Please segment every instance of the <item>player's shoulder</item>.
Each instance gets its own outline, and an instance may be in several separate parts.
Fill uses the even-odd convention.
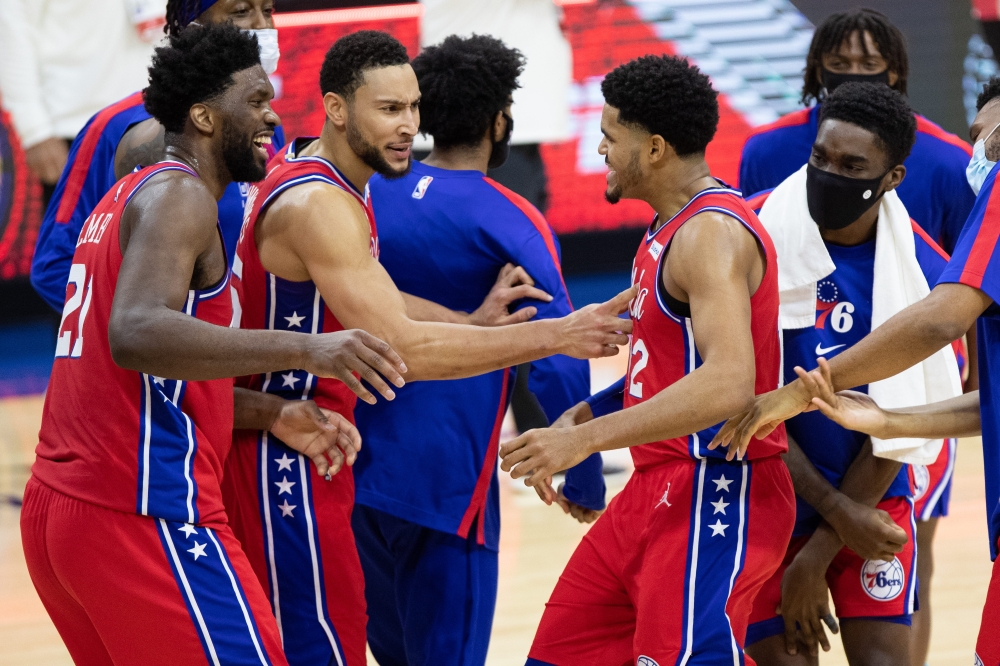
[[[784,143],[810,134],[815,106],[791,112],[770,123],[758,127],[752,130],[748,137],[744,146],[744,154],[780,148]]]
[[[917,141],[914,147],[914,152],[925,159],[933,159],[937,161],[947,160],[961,166],[964,172],[965,165],[972,154],[972,147],[965,141],[956,135],[945,130],[940,126],[919,114],[915,114],[917,127]]]
[[[773,192],[774,188],[769,188],[745,198],[746,204],[755,214],[759,215],[761,209],[764,205],[772,192]]]

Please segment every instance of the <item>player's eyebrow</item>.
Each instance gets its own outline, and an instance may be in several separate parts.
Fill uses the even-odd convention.
[[[376,102],[380,104],[391,104],[405,106],[416,103],[419,103],[421,97],[418,97],[412,101],[405,100],[397,98],[383,97],[376,98]]]

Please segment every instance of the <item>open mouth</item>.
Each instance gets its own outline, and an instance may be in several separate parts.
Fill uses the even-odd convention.
[[[412,144],[408,143],[401,144],[391,144],[387,147],[390,152],[396,159],[405,160],[409,158],[411,152]]]
[[[268,158],[268,152],[266,147],[272,144],[272,139],[270,134],[265,135],[257,135],[252,140],[255,148],[259,154],[263,156],[265,160]]]

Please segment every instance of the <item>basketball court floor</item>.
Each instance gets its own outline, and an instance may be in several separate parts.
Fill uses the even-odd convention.
[[[559,508],[544,506],[533,492],[501,473],[502,528],[499,565],[500,579],[488,666],[522,666],[545,602],[565,564],[587,528],[563,514]],[[0,399],[0,626],[0,663],[4,666],[60,666],[72,663],[33,589],[25,568],[18,527],[19,509],[11,499],[20,498],[31,462],[42,410],[41,396]],[[980,439],[960,440],[951,505],[951,515],[939,524],[935,553],[937,570],[933,589],[934,625],[929,664],[933,666],[968,666],[972,656],[990,572],[986,530]],[[593,363],[593,383],[599,389],[621,376],[626,358],[624,354]],[[832,652],[821,657],[821,663],[831,666],[847,664],[838,640],[834,640]],[[609,497],[624,487],[629,471],[608,476]],[[628,454],[613,456],[608,463],[627,467]],[[508,417],[504,436],[514,436],[512,421]]]

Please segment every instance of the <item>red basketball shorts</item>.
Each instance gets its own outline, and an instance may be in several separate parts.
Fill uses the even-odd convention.
[[[930,465],[909,465],[909,473],[917,520],[923,521],[948,515],[951,485],[957,449],[957,439],[946,439],[936,461]]]
[[[351,525],[355,485],[350,467],[345,467],[329,481],[318,475],[310,461],[267,433],[243,432],[239,434],[226,463],[223,491],[230,522],[265,592],[269,595],[287,659],[292,666],[327,664],[334,666],[364,666],[366,657],[366,604],[364,596],[364,579]]]
[[[976,646],[974,666],[1000,666],[1000,556],[994,562],[986,600],[983,611],[981,625]]]
[[[44,605],[76,664],[87,666],[138,666],[187,664],[285,666],[278,631],[265,596],[235,538],[227,527],[215,529],[114,511],[57,493],[32,477],[27,484],[21,516],[21,534],[29,575]]]
[[[881,501],[876,507],[886,511],[907,534],[908,541],[902,552],[891,562],[863,559],[845,546],[836,556],[827,571],[826,578],[834,602],[836,614],[840,619],[857,618],[881,619],[908,624],[915,609],[917,588],[916,579],[916,527],[913,506],[909,498],[897,497]],[[747,645],[784,632],[784,620],[774,612],[781,602],[781,582],[787,568],[810,537],[802,536],[791,539],[781,565],[771,578],[763,585],[754,602],[747,639]]]
[[[739,663],[754,595],[779,564],[793,527],[795,509],[793,488],[787,469],[779,456],[752,462],[728,462],[718,459],[670,461],[635,473],[576,549],[548,602],[531,649],[529,664],[613,666],[638,663],[648,666],[673,666],[681,658],[686,665]]]

